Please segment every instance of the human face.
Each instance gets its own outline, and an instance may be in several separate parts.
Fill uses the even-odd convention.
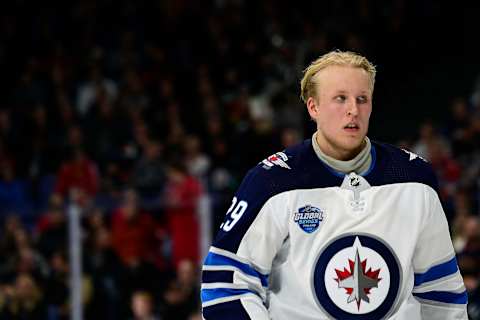
[[[372,88],[370,88],[369,75],[364,69],[347,66],[339,66],[333,65],[320,71],[313,77],[316,84],[317,97],[310,97],[307,101],[307,108],[311,117],[317,124],[317,141],[322,151],[327,155],[339,160],[349,160],[355,157],[363,147],[368,128],[370,115],[372,110]]]

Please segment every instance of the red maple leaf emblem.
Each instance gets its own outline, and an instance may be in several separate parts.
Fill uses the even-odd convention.
[[[355,265],[355,261],[348,259],[349,267],[348,271],[346,267],[342,270],[335,269],[336,275],[337,273],[337,278],[334,278],[335,281],[340,284],[342,280],[344,280],[348,278],[353,277]],[[381,269],[372,270],[371,266],[366,272],[367,258],[362,261],[359,258],[362,273],[364,277],[367,277],[373,280],[377,283],[382,280],[379,276]],[[354,290],[353,286],[351,287],[343,287],[348,295],[352,296]],[[364,291],[365,295],[370,294],[371,287],[366,286],[366,287],[359,288]],[[357,307],[359,310],[360,306],[361,298],[355,297],[357,303]]]

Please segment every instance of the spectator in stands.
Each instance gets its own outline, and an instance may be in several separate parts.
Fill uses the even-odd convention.
[[[443,200],[449,206],[455,193],[460,176],[461,170],[461,166],[452,156],[449,142],[442,136],[438,133],[437,129],[431,121],[425,121],[421,126],[419,130],[419,139],[413,147],[413,152],[424,158],[430,162],[440,182],[440,194]],[[451,216],[447,210],[448,219],[451,220]]]
[[[188,171],[191,175],[195,177],[205,185],[206,183],[207,175],[209,171],[211,166],[211,162],[209,157],[203,152],[201,142],[198,136],[191,135],[186,137],[183,145],[184,153],[184,160]]]
[[[18,273],[27,273],[33,276],[38,281],[44,280],[48,272],[48,267],[41,253],[34,247],[29,234],[21,224],[17,217],[13,216],[9,216],[5,224],[3,236],[1,243],[1,249],[0,253],[3,258],[0,264],[0,283],[2,280],[9,281],[15,278]]]
[[[36,234],[38,238],[38,247],[48,260],[54,252],[66,250],[67,242],[67,232],[66,213],[64,210],[62,198],[58,195],[53,194],[51,197],[49,206],[47,210],[38,221],[36,228]]]
[[[6,217],[3,224],[2,230],[0,233],[0,256],[5,257],[9,257],[13,255],[17,252],[16,243],[16,235],[19,230],[24,229],[18,215],[11,214]],[[0,265],[6,262],[4,261],[0,261]]]
[[[112,213],[112,245],[114,250],[121,260],[124,265],[137,265],[146,261],[151,261],[152,257],[152,252],[154,237],[155,223],[150,214],[142,210],[139,206],[137,192],[133,189],[129,189],[124,192],[123,204]]]
[[[457,235],[456,248],[457,250],[459,266],[462,271],[466,288],[469,296],[469,306],[468,304],[469,319],[474,320],[480,319],[480,238],[480,224],[478,216],[468,216],[461,220],[462,225]]]
[[[156,223],[149,213],[140,208],[139,200],[136,191],[133,189],[124,190],[122,204],[112,213],[111,222],[111,234],[112,248],[120,260],[120,268],[118,276],[118,283],[120,295],[119,299],[122,306],[119,311],[121,315],[128,314],[129,306],[130,296],[134,291],[139,289],[153,291],[159,290],[160,285],[164,280],[154,267],[158,244],[155,237]]]
[[[461,157],[468,154],[472,151],[472,142],[470,141],[469,132],[470,117],[467,105],[465,99],[457,98],[452,103],[450,111],[450,116],[446,125],[447,133],[451,139],[452,145],[452,153],[457,157]]]
[[[166,211],[167,223],[172,243],[172,262],[175,267],[182,259],[189,259],[193,261],[199,261],[199,227],[197,217],[197,207],[199,198],[203,192],[199,181],[189,174],[185,166],[181,161],[170,163],[167,168],[167,182],[164,195],[164,200]]]
[[[120,281],[121,263],[112,248],[110,231],[106,225],[98,222],[99,216],[89,219],[89,225],[88,244],[84,252],[86,271],[92,275],[94,290],[90,308],[96,318],[110,320],[119,319],[121,315],[119,308],[116,307],[121,302],[122,294]]]
[[[37,281],[42,285],[46,279],[49,271],[48,264],[41,254],[36,249],[31,246],[20,248],[18,253],[6,259],[7,264],[5,271],[9,273],[9,278],[13,278],[19,274],[29,274]]]
[[[71,303],[70,302],[70,267],[68,259],[64,252],[65,251],[55,251],[52,255],[49,261],[51,272],[45,287],[45,298],[48,308],[49,317],[52,319],[64,320],[69,319]],[[84,308],[88,309],[88,305],[91,301],[93,292],[93,287],[91,278],[88,273],[83,273],[81,281],[82,291],[82,300]],[[86,318],[91,318],[91,314],[87,313]]]
[[[419,131],[419,136],[417,141],[414,145],[412,151],[423,158],[428,160],[430,159],[429,148],[432,143],[441,143],[444,148],[448,147],[446,143],[438,134],[436,129],[434,125],[431,121],[426,121],[421,124]]]
[[[83,116],[86,114],[98,98],[104,94],[105,98],[111,101],[117,96],[118,92],[118,88],[114,81],[105,77],[102,73],[100,65],[93,64],[90,68],[90,72],[88,81],[84,83],[80,86],[78,90],[77,101],[76,105],[78,113]]]
[[[161,156],[163,146],[158,141],[150,140],[144,146],[143,155],[137,162],[133,170],[132,176],[133,184],[142,197],[153,198],[159,198],[164,186],[166,178],[165,177],[165,171],[163,162]]]
[[[181,151],[182,144],[186,136],[186,132],[184,124],[181,118],[180,111],[180,106],[177,102],[173,102],[168,104],[166,108],[167,118],[166,118],[168,129],[168,135],[166,141],[166,149],[171,155],[178,156]]]
[[[55,251],[49,260],[49,264],[51,272],[50,273],[45,290],[47,303],[49,311],[49,316],[55,319],[67,319],[69,311],[69,267],[67,257],[63,251]]]
[[[121,107],[127,110],[136,110],[143,111],[149,108],[150,104],[150,95],[147,94],[144,84],[139,73],[137,69],[132,67],[127,69],[124,74],[123,79],[123,84],[119,99]]]
[[[438,178],[440,184],[439,189],[440,193],[448,220],[451,221],[453,217],[453,213],[449,210],[453,205],[456,191],[458,187],[461,176],[461,165],[453,158],[448,149],[445,149],[440,141],[436,140],[432,140],[428,145],[428,154],[430,163]]]
[[[109,166],[118,162],[122,159],[122,154],[121,147],[129,139],[129,130],[130,124],[129,120],[121,108],[105,96],[106,92],[102,91],[97,94],[103,94],[103,96],[98,96],[94,106],[89,111],[85,117],[83,124],[85,134],[86,142],[90,148],[93,159],[98,162],[100,171],[105,174]]]
[[[468,216],[462,219],[462,223],[461,228],[455,237],[457,238],[456,245],[457,253],[459,257],[458,261],[462,271],[469,273],[477,273],[480,268],[480,221],[478,216]]]
[[[298,143],[301,141],[301,136],[299,132],[295,129],[291,128],[286,128],[282,130],[281,135],[281,142],[282,148],[284,148],[285,149]]]
[[[65,197],[74,189],[76,189],[84,195],[90,197],[95,196],[99,186],[99,179],[96,164],[88,158],[84,150],[80,147],[75,147],[71,152],[69,159],[63,162],[57,174],[57,182],[55,188],[55,192]]]
[[[34,181],[39,183],[43,175],[52,174],[56,169],[58,165],[57,158],[59,157],[55,155],[53,143],[56,139],[53,128],[50,122],[52,118],[49,118],[48,112],[46,107],[42,105],[37,105],[33,111],[26,129],[27,131],[26,135],[33,138],[32,140],[25,143],[31,144],[31,147],[23,151],[24,159],[21,160],[25,163],[25,175]]]
[[[200,301],[198,293],[200,280],[198,266],[197,268],[197,263],[191,260],[183,259],[185,260],[180,261],[176,270],[177,282],[185,297],[185,304],[187,309],[190,310],[190,314],[199,313],[200,311]]]
[[[8,285],[0,289],[0,319],[17,319],[28,320],[47,319],[47,309],[44,300],[44,296],[42,291],[32,276],[27,273],[20,273],[16,278],[12,285]]]
[[[161,314],[164,319],[188,319],[189,317],[199,313],[200,305],[198,292],[199,290],[198,286],[199,280],[198,271],[195,263],[190,260],[184,259],[179,262],[176,271],[176,278],[170,281],[162,299],[162,310]]]
[[[151,294],[145,291],[137,291],[132,294],[131,300],[131,308],[133,316],[130,320],[160,320],[160,318],[156,315],[154,311],[154,307],[153,298]]]
[[[25,217],[29,212],[31,201],[28,194],[26,181],[23,180],[16,177],[16,175],[13,163],[7,160],[0,162],[0,214],[5,213],[10,211],[19,213]]]
[[[79,118],[68,94],[65,89],[56,91],[54,103],[55,108],[51,115],[53,126],[52,124],[52,129],[54,133],[53,142],[59,148],[64,146],[65,142],[65,138],[68,134],[70,128],[74,127],[79,123]]]

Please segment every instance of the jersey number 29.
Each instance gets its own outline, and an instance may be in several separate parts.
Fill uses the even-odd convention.
[[[227,217],[225,221],[220,227],[222,229],[226,232],[230,231],[239,220],[242,216],[246,210],[248,206],[248,203],[242,200],[240,201],[235,197],[234,197],[231,205],[226,213]]]

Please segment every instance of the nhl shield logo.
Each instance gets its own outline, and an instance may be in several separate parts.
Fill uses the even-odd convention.
[[[294,215],[294,222],[297,223],[302,230],[307,233],[312,233],[317,230],[324,218],[324,212],[319,208],[309,205],[299,208],[298,211]]]
[[[378,319],[384,319],[392,312],[398,298],[401,281],[401,266],[394,252],[383,240],[368,234],[348,234],[339,237],[330,242],[320,254],[317,260],[313,275],[313,289],[318,305],[335,319],[353,319],[357,320]]]

